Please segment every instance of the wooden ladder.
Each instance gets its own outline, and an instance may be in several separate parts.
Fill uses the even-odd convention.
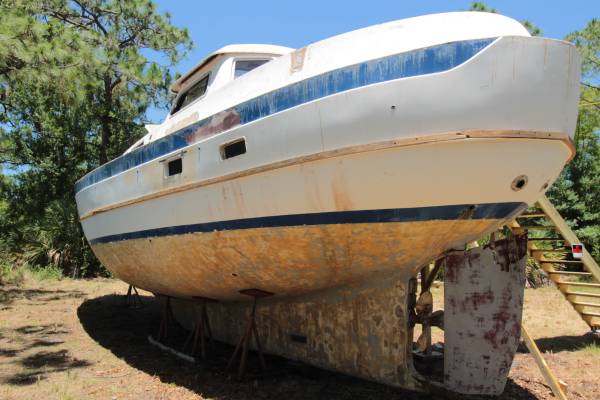
[[[519,216],[512,227],[517,230],[528,230],[530,234],[528,245],[528,251],[573,307],[594,332],[600,329],[600,267],[587,250],[583,249],[583,257],[579,259],[572,258],[571,245],[580,243],[577,237],[548,199],[545,196],[536,202],[535,206]]]

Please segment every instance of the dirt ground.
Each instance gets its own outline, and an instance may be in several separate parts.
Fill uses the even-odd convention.
[[[199,365],[188,364],[148,344],[147,335],[156,333],[160,318],[160,310],[153,298],[144,292],[142,309],[125,308],[123,295],[127,289],[126,284],[117,280],[99,279],[85,281],[64,279],[60,281],[28,281],[20,287],[0,287],[0,399],[230,399],[234,400],[253,399],[407,399],[438,398],[408,392],[317,369],[275,357],[266,358],[270,372],[259,375],[251,375],[242,381],[235,381],[222,371],[233,348],[217,344],[213,349],[212,362]],[[525,323],[556,375],[567,383],[570,399],[600,399],[600,341],[588,334],[588,328],[555,289],[526,290]],[[553,398],[531,356],[520,352],[514,361],[506,389],[500,399],[548,399]],[[180,341],[184,331],[169,332],[173,340]],[[251,358],[249,368],[257,371],[257,361]]]

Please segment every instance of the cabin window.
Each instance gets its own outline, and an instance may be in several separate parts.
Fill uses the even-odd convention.
[[[223,160],[238,156],[246,153],[245,139],[243,138],[221,145],[221,156]]]
[[[182,158],[179,158],[168,162],[168,176],[171,176],[179,174],[182,172]]]
[[[307,336],[298,334],[290,334],[290,339],[291,341],[303,344],[307,344]]]
[[[187,90],[181,94],[177,97],[171,111],[171,115],[175,114],[175,113],[184,108],[191,103],[197,99],[203,96],[206,91],[208,84],[209,76],[208,74],[193,85]]]
[[[242,59],[236,61],[235,64],[234,75],[234,79],[239,77],[252,70],[264,64],[271,59],[256,59],[252,60]]]

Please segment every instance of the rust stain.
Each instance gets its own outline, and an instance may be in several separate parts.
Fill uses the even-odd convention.
[[[459,307],[462,312],[466,312],[471,309],[474,310],[478,310],[481,305],[489,304],[493,303],[495,298],[494,293],[490,287],[487,291],[483,292],[474,292],[466,295],[465,299],[461,302]]]
[[[240,114],[234,109],[230,109],[218,113],[212,116],[208,123],[198,127],[186,136],[186,141],[188,144],[192,144],[203,138],[209,137],[228,130],[236,126],[240,125]]]
[[[450,389],[460,393],[497,395],[503,391],[511,364],[519,342],[523,301],[524,279],[524,271],[526,259],[526,237],[518,236],[495,241],[493,246],[449,253],[446,261],[451,271],[446,270],[445,291],[445,350],[444,355],[445,385]]]
[[[447,255],[445,259],[444,273],[444,277],[445,281],[452,283],[456,283],[458,275],[458,270],[461,266],[461,265],[465,258],[463,254],[458,252],[452,253]]]
[[[367,280],[382,273],[401,271],[411,274],[414,265],[423,265],[442,252],[452,243],[472,233],[483,233],[498,225],[498,220],[463,220],[452,224],[453,230],[446,233],[447,221],[407,222],[398,223],[322,225],[251,229],[197,233],[122,241],[94,245],[93,249],[103,264],[122,279],[143,289],[179,297],[201,296],[209,298],[235,300],[245,298],[236,292],[247,287],[256,287],[280,295],[295,295]],[[223,193],[228,202],[234,202],[232,190]],[[447,272],[452,278],[452,264],[449,259]]]
[[[339,211],[345,211],[353,209],[353,204],[351,199],[346,189],[346,185],[345,178],[341,172],[334,179],[331,184],[331,188],[336,210]]]

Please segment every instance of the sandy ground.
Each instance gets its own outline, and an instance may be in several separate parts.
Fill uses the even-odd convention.
[[[188,364],[149,345],[146,338],[149,333],[155,334],[160,318],[160,309],[150,296],[144,292],[144,308],[134,309],[125,307],[123,296],[127,289],[126,284],[115,280],[101,279],[77,281],[67,279],[60,281],[27,281],[22,287],[0,287],[0,399],[253,399],[410,399],[435,398],[408,392],[313,368],[275,357],[267,358],[269,373],[249,376],[238,383],[222,371],[233,348],[223,345],[214,345],[210,363],[199,365]],[[600,399],[600,341],[587,334],[588,328],[555,289],[526,290],[525,324],[546,356],[547,361],[558,377],[568,383],[569,397],[575,399]],[[518,353],[514,361],[507,387],[500,399],[553,399],[530,354]],[[181,342],[183,331],[171,332],[172,340]],[[257,370],[257,361],[251,356],[249,370]],[[438,288],[437,299],[441,298]]]

